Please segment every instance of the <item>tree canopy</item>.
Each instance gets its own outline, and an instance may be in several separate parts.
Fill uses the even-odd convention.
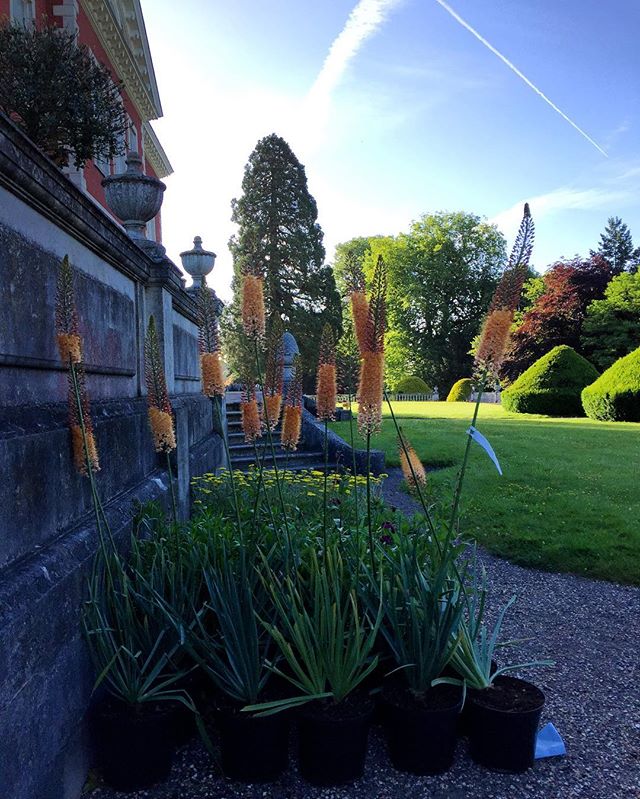
[[[227,356],[232,369],[240,375],[250,370],[251,358],[247,353],[240,334],[240,286],[244,269],[257,269],[263,273],[266,312],[270,316],[277,314],[282,320],[285,328],[295,336],[301,351],[301,361],[310,373],[316,364],[321,330],[325,322],[340,332],[341,315],[340,300],[331,269],[324,265],[323,231],[317,221],[317,205],[308,188],[305,170],[285,140],[272,133],[258,142],[245,167],[241,198],[232,200],[232,220],[238,224],[238,231],[229,242],[234,262],[233,288],[235,299],[223,316],[223,331]]]
[[[417,375],[445,395],[456,380],[471,372],[472,360],[469,353],[470,342],[479,329],[506,259],[506,246],[504,238],[497,228],[483,221],[476,215],[462,212],[450,213],[441,212],[425,215],[413,223],[409,231],[394,237],[372,237],[364,257],[365,274],[370,278],[377,257],[382,254],[387,264],[389,329],[386,346],[387,378],[391,386],[407,375]]]
[[[118,86],[114,82],[108,69],[96,61],[91,52],[85,45],[78,45],[75,35],[59,28],[26,26],[5,23],[0,25],[0,110],[22,129],[29,138],[59,165],[66,165],[70,155],[78,168],[92,158],[110,159],[122,152],[127,120]]]
[[[618,359],[635,350],[640,342],[640,273],[630,274],[624,273],[614,277],[608,285],[603,299],[594,301],[588,306],[582,329],[581,343],[584,354],[600,371],[604,371]]]
[[[600,255],[594,255],[587,259],[576,258],[570,261],[561,261],[555,264],[543,275],[544,291],[538,296],[533,305],[524,315],[521,324],[513,334],[511,346],[500,373],[508,382],[512,381],[546,353],[558,345],[567,345],[579,351],[582,326],[587,307],[593,300],[602,298],[613,273],[611,265]],[[533,285],[534,294],[540,288]]]

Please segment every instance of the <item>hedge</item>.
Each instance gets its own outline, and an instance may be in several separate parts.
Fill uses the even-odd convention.
[[[453,385],[446,399],[447,402],[465,402],[470,400],[473,387],[473,380],[470,378],[462,378]]]
[[[582,391],[582,402],[584,410],[589,417],[598,420],[640,422],[640,347],[629,354],[619,359],[594,382]]]
[[[537,361],[515,380],[513,384],[502,392],[502,404],[506,410],[519,413],[527,413],[571,417],[584,415],[581,399],[581,393],[584,388],[598,378],[598,372],[593,365],[569,346],[561,345],[556,347]]]
[[[398,394],[431,394],[432,390],[422,378],[415,376],[406,376],[397,381],[394,387],[394,392]]]

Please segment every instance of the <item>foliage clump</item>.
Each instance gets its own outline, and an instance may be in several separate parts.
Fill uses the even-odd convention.
[[[55,27],[34,27],[5,23],[0,25],[0,111],[10,118],[32,141],[60,166],[66,165],[70,156],[78,169],[89,159],[110,159],[124,152],[124,134],[128,125],[120,90],[105,66],[97,62],[87,46],[78,44],[74,34]]]
[[[405,376],[396,382],[394,386],[395,393],[400,394],[432,394],[432,388],[421,378],[417,376]]]
[[[640,347],[617,361],[594,382],[582,390],[582,404],[587,415],[591,418],[605,421],[640,421]]]
[[[447,402],[466,402],[470,400],[473,388],[473,380],[470,378],[461,378],[452,387],[446,399]]]
[[[531,366],[502,394],[502,403],[506,410],[521,413],[530,413],[554,416],[584,416],[580,396],[583,388],[597,379],[598,373],[593,365],[567,345],[561,345],[554,348]]]

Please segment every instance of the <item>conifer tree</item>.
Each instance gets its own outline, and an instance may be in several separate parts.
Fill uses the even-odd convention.
[[[637,263],[640,259],[640,248],[634,249],[631,232],[626,224],[622,222],[621,217],[609,217],[604,231],[601,235],[597,253],[605,258],[612,267],[614,275],[619,274],[626,269],[635,273],[637,267]],[[597,254],[591,251],[592,255]]]
[[[264,276],[265,303],[267,315],[277,314],[298,342],[308,382],[317,361],[320,336],[323,326],[329,323],[336,331],[341,329],[341,306],[332,271],[324,262],[323,232],[317,221],[317,205],[308,188],[304,166],[299,162],[286,141],[274,133],[258,142],[245,168],[241,198],[232,200],[232,220],[238,224],[238,231],[228,243],[234,259],[234,301],[227,309],[223,322],[226,355],[231,367],[237,374],[250,374],[252,358],[239,333],[239,289],[244,269],[260,270]]]

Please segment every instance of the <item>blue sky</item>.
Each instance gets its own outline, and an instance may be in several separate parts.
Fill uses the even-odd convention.
[[[354,236],[400,232],[422,213],[439,210],[466,210],[495,221],[512,243],[525,199],[529,200],[538,231],[533,263],[540,270],[561,256],[571,257],[595,247],[609,215],[621,215],[640,245],[640,47],[640,4],[635,0],[449,0],[406,0],[233,0],[142,0],[165,116],[154,125],[174,166],[163,208],[164,242],[175,261],[197,233],[219,254],[211,284],[227,299],[232,265],[226,242],[235,229],[230,220],[230,200],[239,194],[244,164],[258,139],[274,131],[287,139],[306,168],[310,190],[316,198],[330,262],[335,244]],[[494,47],[583,132],[578,131],[485,44]],[[468,28],[487,40],[483,44]]]

